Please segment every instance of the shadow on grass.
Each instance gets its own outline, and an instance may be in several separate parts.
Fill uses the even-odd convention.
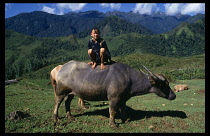
[[[127,106],[126,107],[126,119],[130,119],[128,120],[131,121],[140,120],[144,118],[159,117],[169,116],[172,117],[187,118],[186,113],[182,111],[169,111],[171,110],[165,111],[149,111],[135,110]],[[89,112],[85,112],[85,113],[74,115],[74,117],[77,117],[85,115],[101,115],[106,117],[109,118],[109,108],[107,108],[105,109],[97,110]],[[116,119],[120,119],[120,117],[119,110],[116,115]]]

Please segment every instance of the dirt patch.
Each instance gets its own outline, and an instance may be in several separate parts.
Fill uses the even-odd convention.
[[[188,129],[189,127],[189,125],[183,120],[178,120],[177,122],[178,126],[184,130]]]
[[[151,129],[152,131],[160,133],[161,132],[177,132],[178,128],[179,129],[185,130],[189,128],[189,125],[182,119],[181,119],[176,122],[170,122],[163,120],[159,123],[156,124],[156,123],[152,125]]]
[[[174,125],[169,122],[165,121],[161,121],[160,125],[159,123],[157,124],[158,123],[153,124],[154,128],[153,126],[152,131],[157,132],[174,132],[175,130],[174,129]]]
[[[195,92],[199,94],[205,94],[205,89],[201,89],[203,90],[196,90]]]
[[[15,111],[13,112],[12,112],[9,114],[5,116],[5,120],[20,120],[27,117],[28,117],[32,116],[27,113],[25,113],[21,111]]]

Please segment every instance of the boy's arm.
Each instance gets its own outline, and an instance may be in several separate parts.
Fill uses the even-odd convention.
[[[92,49],[91,38],[88,42],[88,49]]]
[[[100,48],[107,48],[106,42],[103,40],[100,42]]]

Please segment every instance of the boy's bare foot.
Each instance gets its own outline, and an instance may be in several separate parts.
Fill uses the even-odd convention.
[[[97,63],[93,63],[92,66],[93,70],[94,68],[95,70]]]
[[[101,70],[105,69],[105,65],[103,64],[101,64]]]
[[[93,62],[89,62],[88,65],[93,65]]]

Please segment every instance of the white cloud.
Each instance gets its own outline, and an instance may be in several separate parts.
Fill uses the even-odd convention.
[[[10,3],[5,3],[5,10],[7,10],[11,8],[12,6],[12,4]]]
[[[84,8],[86,4],[87,3],[60,3],[56,4],[56,5],[60,11],[59,15],[60,14],[65,14],[63,13],[65,9],[73,11],[78,11]]]
[[[151,12],[155,10],[156,11],[160,10],[159,9],[155,3],[137,3],[133,11],[134,13],[147,14],[151,14]]]
[[[110,5],[111,4],[103,3],[99,5],[103,7],[101,8],[108,8]]]
[[[99,5],[103,8],[109,8],[110,7],[112,9],[119,10],[121,8],[121,4],[119,3],[108,3],[110,4],[106,3],[103,3]]]
[[[173,4],[166,3],[168,4],[164,4],[165,8],[165,13],[168,15],[176,15],[176,14],[181,12],[181,7],[182,9],[183,4],[177,3],[171,3]]]
[[[205,12],[205,4],[203,3],[189,3],[191,4],[187,4],[183,6],[183,10],[182,8],[181,14],[189,14],[194,13],[195,14],[203,12]]]
[[[203,3],[189,3],[185,4],[181,3],[182,4],[178,3],[171,3],[173,4],[166,3],[168,4],[164,4],[165,8],[165,13],[168,15],[175,15],[179,13],[184,14],[182,15],[189,14],[195,14],[203,12],[205,12],[205,4]]]
[[[55,14],[55,8],[51,8],[46,6],[43,6],[42,11],[53,14]]]
[[[119,10],[121,6],[122,5],[118,3],[118,4],[111,3],[110,5],[111,9],[114,9]]]

